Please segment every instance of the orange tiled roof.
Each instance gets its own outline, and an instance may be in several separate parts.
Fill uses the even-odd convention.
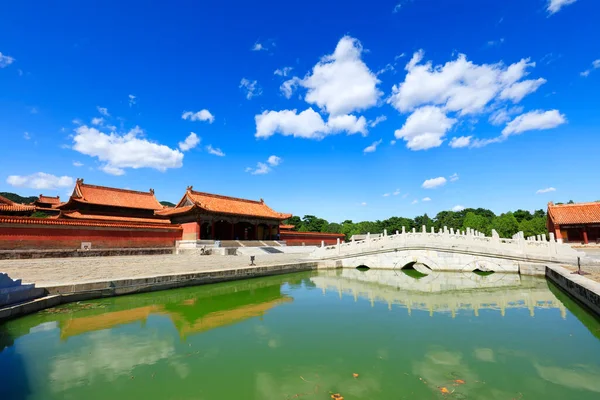
[[[152,189],[148,192],[144,192],[115,188],[84,184],[82,179],[78,179],[72,196],[71,200],[83,203],[120,207],[131,208],[154,210],[162,210],[163,206],[157,200]]]
[[[76,220],[49,218],[18,217],[14,216],[0,216],[0,224],[34,225],[78,226],[83,227],[104,227],[113,228],[154,229],[177,230],[183,229],[179,225],[165,224],[154,224],[127,222],[111,221]]]
[[[5,197],[0,196],[0,212],[15,212],[34,211],[36,207],[32,205],[28,205],[16,203]]]
[[[105,221],[128,222],[135,222],[149,224],[170,224],[170,221],[167,219],[161,219],[129,217],[113,216],[103,215],[87,214],[83,214],[78,211],[62,211],[60,215],[61,218],[65,218],[81,220],[98,220]]]
[[[295,225],[279,225],[280,229],[283,229],[290,230],[294,229]]]
[[[201,192],[194,191],[189,187],[184,197],[179,203],[177,208],[184,208],[179,206],[184,203],[187,198],[198,207],[209,212],[265,218],[283,220],[291,217],[291,214],[287,214],[276,212],[266,205],[262,199],[258,201],[225,196]]]
[[[173,208],[173,207],[166,208],[162,210],[158,211],[155,212],[156,215],[165,216],[170,216],[184,214],[193,209],[198,207],[195,205],[188,205],[190,206],[177,207]]]
[[[59,205],[61,204],[60,197],[60,196],[53,197],[49,196],[45,196],[41,194],[40,193],[39,199],[36,201],[40,203],[50,204],[54,206]]]
[[[587,203],[581,203],[556,205],[552,203],[548,203],[548,214],[554,224],[559,225],[582,224],[600,223],[600,202],[589,202]]]

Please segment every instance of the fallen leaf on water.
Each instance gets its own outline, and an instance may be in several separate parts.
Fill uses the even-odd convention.
[[[440,387],[439,389],[442,394],[448,394],[451,392],[445,387]]]
[[[359,376],[359,374],[358,373],[354,373],[351,375],[355,378],[358,378]]]
[[[332,394],[331,397],[332,399],[339,400],[344,400],[344,398],[341,394],[337,393],[336,394]]]
[[[455,379],[453,382],[457,385],[465,384],[466,382],[464,380],[460,379]]]

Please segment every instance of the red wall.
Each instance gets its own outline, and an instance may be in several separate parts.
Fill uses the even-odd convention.
[[[182,240],[196,240],[200,239],[200,227],[198,223],[194,221],[194,222],[181,223],[181,227],[183,228]]]
[[[337,243],[337,238],[339,238],[341,242],[345,242],[345,235],[341,234],[322,233],[314,232],[281,231],[280,238],[282,241],[286,241],[286,245],[290,246],[313,245],[320,246],[322,241],[324,241],[326,245],[332,245]]]
[[[81,249],[81,242],[91,242],[91,249],[110,248],[157,248],[174,247],[176,240],[181,240],[182,230],[174,230],[156,229],[157,230],[134,228],[121,229],[106,227],[94,227],[38,225],[29,225],[25,227],[0,225],[0,250],[34,249],[38,250],[51,249]]]

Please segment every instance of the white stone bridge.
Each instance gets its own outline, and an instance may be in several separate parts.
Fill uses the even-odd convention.
[[[486,237],[482,233],[469,229],[463,232],[445,228],[436,233],[433,228],[429,233],[423,225],[422,231],[418,232],[414,229],[408,232],[404,229],[390,236],[386,233],[373,239],[369,233],[365,240],[348,242],[330,246],[322,246],[311,253],[311,257],[319,260],[327,266],[352,268],[363,266],[372,268],[401,269],[410,266],[419,271],[426,274],[432,271],[456,271],[469,272],[473,271],[518,272],[525,274],[544,274],[546,264],[577,264],[577,257],[584,257],[584,253],[578,252],[567,245],[556,241],[553,234],[547,239],[545,235],[525,238],[521,231],[511,239],[501,238],[494,230],[491,237]]]

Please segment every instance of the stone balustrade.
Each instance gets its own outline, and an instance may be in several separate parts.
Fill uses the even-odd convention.
[[[365,240],[338,243],[332,246],[322,246],[312,253],[313,258],[326,259],[344,258],[369,254],[402,250],[440,250],[459,253],[461,252],[482,254],[487,256],[516,259],[531,259],[540,262],[565,262],[572,263],[577,261],[577,257],[582,257],[583,253],[578,252],[567,245],[557,241],[551,232],[547,240],[545,235],[532,236],[525,239],[523,232],[519,232],[511,238],[501,238],[494,229],[491,237],[470,228],[463,231],[445,227],[436,232],[433,227],[429,232],[424,225],[420,231],[413,229],[409,232],[405,227],[391,235],[385,230],[381,236],[372,238],[368,232]]]

